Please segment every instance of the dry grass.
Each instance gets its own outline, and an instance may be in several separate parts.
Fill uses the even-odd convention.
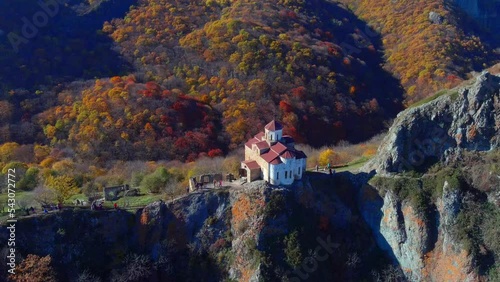
[[[330,164],[333,166],[341,166],[348,165],[362,159],[368,159],[374,156],[385,134],[382,133],[365,142],[357,144],[350,144],[344,141],[339,142],[336,146],[327,146],[320,148],[316,148],[306,145],[297,145],[297,148],[303,151],[308,156],[307,165],[308,168],[313,168],[317,165],[321,165],[320,156],[322,153],[330,149],[335,153],[335,157],[331,160]]]

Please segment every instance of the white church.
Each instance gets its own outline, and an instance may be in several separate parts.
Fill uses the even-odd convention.
[[[265,126],[264,130],[245,143],[245,160],[241,164],[242,175],[246,176],[248,182],[250,182],[261,179],[266,181],[273,185],[290,185],[296,180],[301,179],[306,169],[307,156],[303,152],[296,149],[293,138],[283,134],[283,128],[281,124],[273,120]]]

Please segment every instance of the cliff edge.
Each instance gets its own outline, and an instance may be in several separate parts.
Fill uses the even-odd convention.
[[[500,143],[500,100],[499,96],[500,82],[500,76],[491,74],[485,70],[471,84],[453,89],[439,92],[434,96],[432,101],[422,105],[409,108],[398,115],[379,148],[376,157],[363,167],[364,171],[376,170],[377,174],[388,174],[414,170],[422,171],[439,161],[449,163],[454,158],[460,158],[460,152],[464,150],[483,151],[489,151],[499,147]]]

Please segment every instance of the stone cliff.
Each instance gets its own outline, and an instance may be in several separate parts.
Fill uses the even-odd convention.
[[[390,266],[390,259],[377,246],[369,228],[358,213],[348,181],[339,175],[335,180],[321,173],[308,180],[296,183],[292,189],[267,186],[265,182],[256,182],[237,189],[195,193],[170,203],[158,202],[149,205],[133,214],[125,211],[68,211],[43,216],[23,219],[19,221],[17,249],[20,261],[29,254],[52,257],[52,263],[61,281],[75,281],[87,272],[104,281],[328,281],[332,279],[346,281],[371,280],[373,273],[380,273]],[[4,242],[8,235],[3,229],[0,233],[0,242]],[[341,186],[343,190],[337,190],[332,188]]]
[[[458,242],[452,233],[452,229],[456,221],[459,212],[461,199],[458,190],[449,188],[449,184],[445,182],[443,193],[437,200],[435,204],[436,208],[431,218],[427,218],[416,210],[414,206],[407,201],[399,199],[392,192],[388,192],[381,198],[373,187],[365,186],[362,190],[361,195],[368,193],[377,194],[376,198],[368,199],[364,197],[360,197],[359,205],[364,218],[373,231],[378,244],[383,249],[398,263],[408,280],[413,281],[478,281],[478,275],[475,270],[474,259],[466,249]]]
[[[375,158],[361,170],[378,174],[366,184],[359,185],[358,206],[363,217],[372,230],[379,247],[387,252],[400,267],[409,281],[480,281],[486,277],[493,281],[498,278],[500,248],[493,241],[498,242],[500,215],[499,203],[500,187],[499,151],[500,139],[500,77],[484,72],[465,86],[437,94],[435,99],[423,105],[411,108],[399,114],[382,143]]]
[[[425,170],[431,165],[439,161],[447,163],[454,157],[458,157],[462,150],[488,151],[498,148],[500,144],[500,77],[483,71],[471,85],[463,86],[452,90],[442,91],[436,99],[426,104],[408,109],[398,115],[378,151],[377,156],[364,167],[364,171],[375,170],[380,174],[397,173],[414,170]]]

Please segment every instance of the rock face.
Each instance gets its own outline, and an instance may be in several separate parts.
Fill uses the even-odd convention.
[[[459,155],[461,149],[480,151],[488,151],[500,146],[500,100],[499,96],[500,78],[485,71],[478,76],[473,84],[452,90],[447,93],[424,105],[408,109],[398,115],[387,135],[382,142],[376,157],[365,166],[364,170],[375,170],[380,174],[395,173],[404,171],[424,169],[435,162],[440,161],[447,163],[450,159]]]
[[[423,268],[422,254],[426,253],[429,245],[428,241],[429,235],[425,222],[417,216],[411,206],[398,202],[391,193],[387,193],[384,198],[383,213],[380,229],[380,233],[385,239],[389,245],[397,260],[400,264],[403,270],[411,270],[409,277],[413,280],[422,281],[421,272],[412,270],[418,270]]]
[[[462,9],[462,10],[481,24],[484,27],[490,30],[490,31],[498,33],[500,25],[500,1],[496,0],[455,0],[456,5]]]
[[[334,187],[340,187],[327,175],[319,174],[313,181],[296,182],[293,187],[271,187],[261,180],[238,188],[226,190],[195,193],[169,203],[159,201],[151,204],[133,214],[126,211],[74,211],[70,210],[38,217],[21,219],[19,223],[17,251],[24,256],[31,254],[52,257],[53,265],[61,281],[76,281],[79,274],[88,271],[106,281],[295,281],[299,280],[322,281],[357,281],[370,278],[371,271],[380,272],[390,263],[389,258],[384,256],[370,235],[370,229],[359,215],[355,206],[349,198],[352,193],[340,196],[336,194]],[[0,228],[0,243],[5,243],[9,233]],[[5,281],[4,273],[3,262],[0,266],[0,280]],[[0,253],[5,253],[7,244],[3,244]],[[129,269],[142,269],[133,273]]]
[[[433,11],[432,11],[430,12],[429,13],[429,19],[432,23],[437,24],[441,24],[442,22],[443,21],[441,16],[437,13]]]
[[[457,189],[450,188],[448,183],[445,183],[442,196],[436,202],[437,211],[432,218],[427,218],[418,212],[406,201],[401,201],[391,192],[387,192],[383,198],[379,196],[366,197],[367,194],[378,195],[378,193],[373,187],[365,186],[361,189],[359,201],[359,205],[363,217],[372,229],[376,240],[379,247],[387,252],[401,268],[406,278],[410,281],[477,281],[478,277],[474,270],[472,258],[453,237],[450,230],[456,219],[460,209],[460,196]]]
[[[381,249],[385,250],[401,268],[409,281],[479,281],[479,276],[475,270],[477,261],[457,236],[457,222],[460,212],[465,210],[460,181],[445,182],[438,188],[429,182],[435,175],[430,173],[420,177],[407,177],[398,173],[409,171],[425,172],[432,164],[439,162],[443,165],[460,163],[470,151],[492,153],[500,147],[500,77],[483,71],[472,83],[440,94],[433,100],[423,105],[411,108],[399,114],[380,146],[376,157],[365,166],[361,171],[376,173],[387,181],[374,181],[373,185],[364,185],[360,188],[358,196],[358,206],[363,217],[372,230],[377,243]],[[430,196],[415,200],[418,193],[435,193]],[[417,180],[419,186],[413,186],[407,183],[410,179]],[[432,192],[424,192],[424,182],[426,190],[432,187]],[[406,189],[404,193],[400,193],[401,189]]]

